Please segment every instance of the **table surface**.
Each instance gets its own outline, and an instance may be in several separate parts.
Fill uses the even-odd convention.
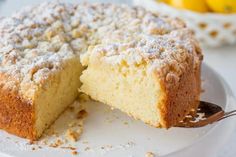
[[[229,85],[235,96],[236,92],[236,80],[235,82],[236,76],[236,44],[232,46],[227,46],[216,48],[211,48],[203,47],[204,57],[204,62],[207,64],[220,74],[226,81]],[[22,1],[14,0],[0,0],[0,16],[7,16],[22,7],[31,4],[36,4],[40,2],[46,0],[20,0]],[[235,133],[225,146],[220,152],[218,156],[219,157],[235,157],[236,153],[235,144],[236,146],[236,130],[235,128]],[[131,3],[131,0],[99,0],[105,2],[126,3]],[[75,2],[77,0],[66,0],[69,1]],[[100,1],[98,0],[88,0],[91,1]]]

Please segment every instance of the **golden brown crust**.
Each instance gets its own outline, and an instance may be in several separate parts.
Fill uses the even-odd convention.
[[[10,133],[14,134],[18,136],[34,140],[36,139],[36,133],[34,129],[34,120],[35,118],[33,106],[30,102],[28,102],[23,99],[15,92],[8,90],[7,90],[2,87],[0,87],[0,128],[5,130]]]
[[[200,63],[194,70],[194,66],[189,66],[188,70],[187,70],[182,74],[178,83],[175,83],[170,86],[166,86],[169,84],[165,82],[167,80],[161,80],[161,87],[163,92],[162,101],[158,106],[160,110],[161,118],[161,127],[168,128],[174,126],[180,121],[193,109],[197,109],[198,105],[199,105],[200,93],[201,81],[200,76],[201,67]]]

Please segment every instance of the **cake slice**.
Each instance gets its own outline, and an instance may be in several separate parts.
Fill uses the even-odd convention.
[[[195,110],[198,106],[198,102],[200,95],[200,73],[202,57],[201,49],[195,39],[192,31],[188,29],[182,21],[165,16],[151,13],[141,8],[116,7],[112,6],[112,11],[106,11],[111,15],[107,15],[108,21],[114,21],[109,25],[104,25],[96,30],[96,36],[100,37],[100,42],[95,45],[91,45],[88,50],[81,58],[82,65],[86,67],[80,78],[82,83],[81,91],[89,95],[95,100],[102,102],[122,111],[131,116],[155,127],[159,127],[168,128],[173,126],[183,119],[191,110]]]
[[[192,33],[188,30],[183,28],[165,35],[155,37],[145,36],[137,37],[129,43],[121,43],[98,45],[90,49],[88,53],[82,57],[82,61],[83,65],[88,67],[83,72],[81,78],[82,86],[81,91],[89,95],[94,99],[109,105],[113,108],[117,108],[131,116],[155,127],[161,127],[168,128],[173,126],[179,122],[187,114],[198,107],[198,103],[200,92],[200,66],[201,60],[199,57],[200,51],[195,40],[192,39]]]

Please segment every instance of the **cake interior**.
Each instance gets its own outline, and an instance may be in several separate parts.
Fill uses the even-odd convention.
[[[161,89],[159,85],[158,80],[155,80],[156,77],[152,77],[147,75],[147,71],[145,65],[139,66],[135,66],[131,68],[127,66],[123,65],[112,65],[104,63],[93,64],[89,64],[88,69],[84,70],[80,79],[82,83],[81,90],[85,93],[91,96],[94,100],[98,100],[103,103],[108,104],[112,107],[119,109],[124,112],[135,118],[143,121],[156,127],[160,126],[160,116],[157,105],[158,105],[160,100],[161,95]],[[96,61],[93,63],[97,63]]]
[[[62,65],[62,66],[61,70],[49,77],[35,95],[34,108],[35,106],[35,118],[36,116],[35,123],[35,128],[37,137],[41,137],[40,136],[45,129],[57,118],[62,111],[64,111],[67,106],[73,102],[78,95],[78,89],[80,86],[80,81],[78,78],[81,74],[83,68],[79,61],[79,57],[77,57],[66,60]]]

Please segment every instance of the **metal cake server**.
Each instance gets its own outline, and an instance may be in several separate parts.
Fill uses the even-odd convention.
[[[215,122],[220,121],[226,118],[236,115],[236,110],[233,110],[229,112],[225,112],[221,107],[215,104],[203,101],[200,101],[199,108],[198,106],[197,112],[191,113],[185,117],[185,119],[179,122],[176,126],[177,127],[191,128],[202,127]]]

